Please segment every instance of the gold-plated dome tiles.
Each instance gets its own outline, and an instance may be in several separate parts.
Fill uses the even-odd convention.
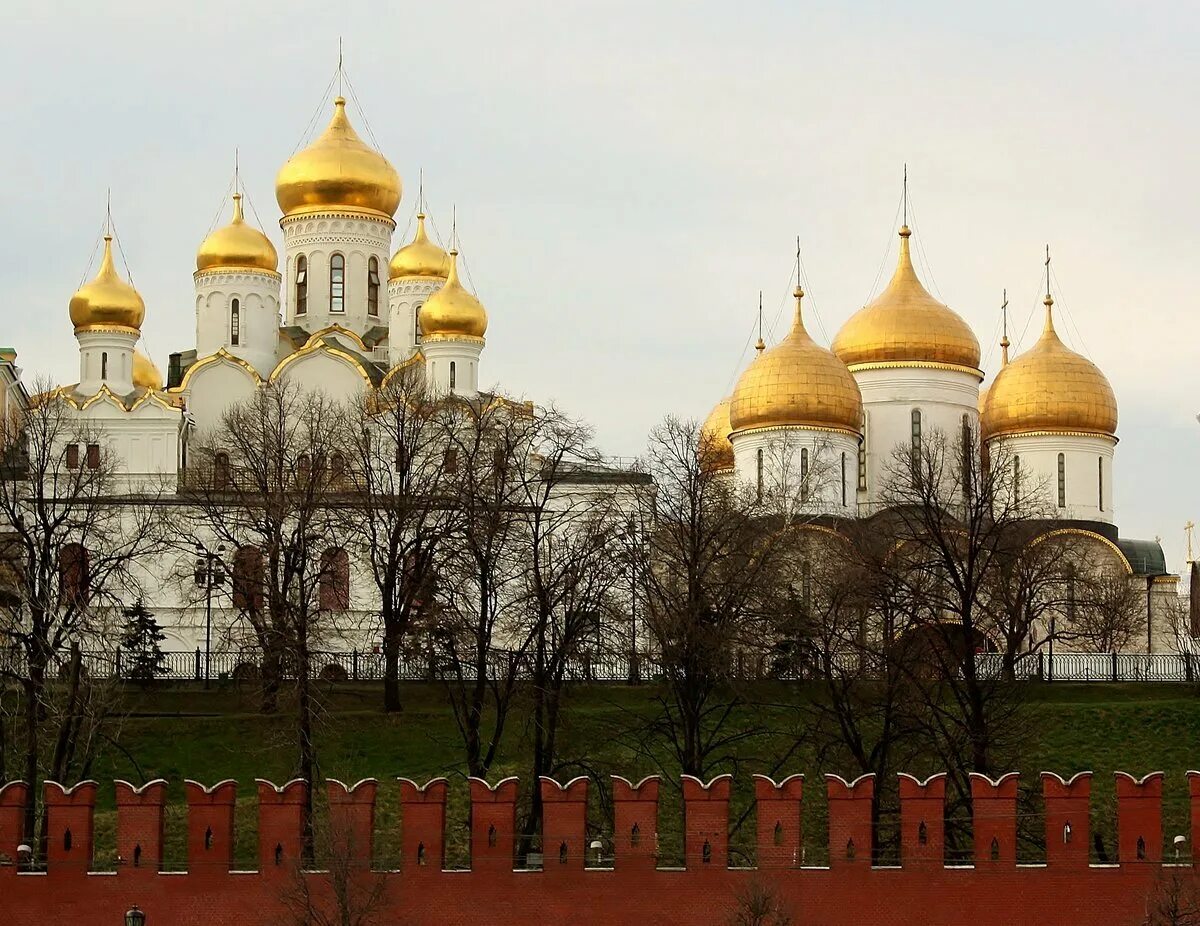
[[[1048,295],[1044,300],[1046,315],[1043,332],[1034,346],[1001,369],[987,394],[981,424],[983,434],[988,437],[1043,431],[1063,431],[1115,436],[1118,420],[1117,402],[1111,385],[1101,370],[1088,359],[1066,347],[1056,333],[1053,320],[1053,299]]]
[[[972,330],[958,314],[932,296],[921,283],[912,264],[909,245],[910,229],[904,225],[900,230],[900,252],[898,264],[889,284],[875,300],[855,313],[844,325],[833,340],[832,351],[848,366],[933,363],[978,370],[980,360],[980,346]]]
[[[132,382],[135,387],[140,387],[154,391],[161,390],[163,386],[162,374],[152,360],[140,350],[135,350],[133,355],[132,368]]]
[[[70,300],[69,309],[70,318],[77,331],[94,327],[114,326],[139,330],[145,315],[145,305],[139,293],[129,284],[120,278],[115,269],[112,252],[112,235],[106,235],[104,239],[104,252],[99,270],[95,278],[80,288]]]
[[[861,393],[847,366],[832,353],[814,342],[805,329],[801,307],[803,292],[799,287],[796,291],[796,310],[791,331],[780,343],[759,355],[739,378],[730,401],[730,424],[733,432],[772,427],[802,427],[839,430],[861,434],[863,417]]]
[[[334,100],[334,114],[327,128],[310,146],[293,156],[279,171],[276,181],[277,202],[285,216],[327,209],[345,209],[361,211],[391,218],[400,204],[401,185],[398,173],[386,158],[363,142],[346,115],[344,98],[340,96]]]
[[[425,226],[426,215],[419,213],[417,217],[417,227],[413,240],[396,251],[389,263],[389,279],[416,277],[445,279],[449,275],[450,258],[448,253],[428,238]]]
[[[480,301],[462,286],[457,271],[457,250],[451,250],[449,254],[450,260],[447,278],[443,286],[430,296],[420,308],[419,320],[423,337],[426,341],[442,338],[467,338],[482,339],[487,329],[488,319],[486,310]]]
[[[732,432],[730,416],[730,398],[724,398],[715,406],[701,427],[700,436],[702,444],[707,443],[707,451],[712,457],[710,463],[713,469],[718,470],[730,469],[734,467],[734,451],[728,435]]]
[[[241,193],[234,193],[233,198],[233,216],[229,224],[217,229],[207,236],[198,250],[196,261],[197,272],[222,268],[278,271],[278,259],[274,244],[260,231],[245,223],[243,213]]]

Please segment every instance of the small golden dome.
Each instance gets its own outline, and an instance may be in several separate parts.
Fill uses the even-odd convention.
[[[431,295],[420,308],[419,320],[424,340],[446,338],[467,338],[482,339],[487,329],[488,318],[486,310],[480,301],[460,284],[457,268],[457,249],[449,251],[449,267],[446,281],[441,288]]]
[[[1056,333],[1053,321],[1053,298],[1045,296],[1046,318],[1043,332],[1035,345],[1000,370],[987,394],[981,424],[982,433],[989,438],[998,436],[1041,431],[1069,431],[1115,437],[1118,420],[1117,402],[1111,385],[1100,369],[1088,359],[1066,347]]]
[[[196,260],[197,271],[204,271],[216,268],[230,268],[260,270],[278,272],[278,260],[275,247],[265,234],[244,222],[241,193],[234,193],[233,198],[233,217],[229,224],[214,231],[206,237],[199,249]]]
[[[390,219],[398,208],[401,197],[401,182],[397,172],[384,156],[364,143],[350,123],[345,111],[345,99],[339,95],[334,102],[334,114],[327,128],[312,144],[289,159],[279,171],[276,181],[277,202],[285,216],[327,209],[350,209],[376,214]]]
[[[701,450],[712,455],[711,466],[715,471],[734,468],[734,453],[729,437],[731,431],[730,416],[730,407],[731,399],[727,397],[718,402],[700,428]],[[704,444],[708,445],[706,451]]]
[[[730,400],[730,425],[734,432],[760,428],[784,426],[833,429],[861,434],[863,411],[859,387],[845,364],[832,353],[814,342],[804,327],[801,306],[803,291],[797,287],[795,316],[791,331],[780,343],[760,354],[740,377]]]
[[[119,277],[115,269],[112,253],[112,236],[106,234],[102,262],[95,278],[80,288],[70,300],[69,310],[70,318],[76,330],[97,326],[117,326],[139,330],[145,315],[144,301],[135,289]]]
[[[909,245],[910,229],[904,225],[900,230],[901,243],[898,265],[888,286],[875,300],[855,313],[841,328],[832,343],[832,351],[852,369],[861,364],[881,364],[938,363],[978,370],[980,359],[979,343],[969,325],[954,311],[934,298],[920,283],[912,263]]]
[[[133,355],[132,368],[132,382],[135,387],[141,387],[153,391],[157,391],[163,389],[163,379],[160,371],[151,359],[140,350],[135,350]]]
[[[419,213],[417,217],[417,225],[416,232],[412,241],[398,249],[391,259],[389,266],[389,279],[420,277],[445,279],[449,272],[450,257],[447,253],[428,238],[425,227],[425,214]]]

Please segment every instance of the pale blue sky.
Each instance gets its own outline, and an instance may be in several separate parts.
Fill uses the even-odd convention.
[[[344,3],[8,2],[0,58],[9,91],[0,162],[7,184],[0,250],[5,342],[17,348],[28,378],[42,371],[68,383],[78,377],[66,303],[88,268],[110,185],[121,244],[148,308],[144,339],[158,364],[195,341],[190,301],[193,259],[227,188],[237,145],[249,196],[269,234],[279,243],[272,179],[319,106],[343,35],[347,69],[363,108],[350,114],[367,138],[363,116],[406,182],[400,233],[411,220],[420,166],[437,226],[447,232],[453,202],[472,279],[491,316],[482,379],[586,417],[610,454],[639,453],[649,427],[668,412],[701,417],[729,389],[744,358],[760,287],[772,320],[787,301],[794,237],[801,235],[814,334],[824,341],[871,295],[882,262],[890,272],[902,162],[909,164],[919,266],[928,286],[973,324],[994,373],[1000,291],[1008,287],[1018,349],[1036,336],[1039,289],[1042,247],[1052,244],[1063,335],[1104,369],[1117,391],[1121,418],[1115,485],[1122,534],[1164,538],[1173,568],[1182,566],[1182,523],[1200,515],[1196,286],[1200,193],[1197,181],[1200,13],[1194,3],[959,3],[636,2]]]

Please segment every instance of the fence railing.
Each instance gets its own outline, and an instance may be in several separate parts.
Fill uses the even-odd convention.
[[[1200,654],[1053,653],[1041,652],[1021,654],[1011,670],[1016,680],[1052,682],[1200,682]],[[198,649],[190,651],[164,651],[154,678],[165,680],[253,681],[261,672],[261,656],[255,651],[205,653]],[[605,652],[592,655],[584,654],[567,661],[563,669],[564,679],[574,683],[617,683],[655,680],[665,674],[661,659],[653,655]],[[310,661],[310,677],[332,682],[355,681],[381,681],[385,676],[385,656],[375,649],[313,652]],[[806,665],[734,654],[728,667],[729,676],[744,680],[806,681],[817,674]],[[398,678],[403,681],[434,681],[474,672],[473,667],[436,652],[408,653],[399,657]],[[81,653],[84,670],[93,677],[132,680],[139,678],[139,662],[131,653],[120,650]],[[494,680],[511,676],[528,677],[533,674],[528,655],[496,648],[489,653],[487,675]],[[1003,658],[998,654],[978,654],[975,658],[979,674],[994,677],[1005,673]],[[23,662],[18,652],[0,652],[0,672],[22,676]],[[838,670],[851,676],[862,671],[850,656],[834,659]],[[60,677],[66,677],[68,667],[65,660],[56,667]],[[284,666],[284,677],[294,677],[294,668]]]

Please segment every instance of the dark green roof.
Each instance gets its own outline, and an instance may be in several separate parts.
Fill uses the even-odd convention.
[[[1130,564],[1135,574],[1147,576],[1164,575],[1168,574],[1164,552],[1159,542],[1151,540],[1139,540],[1120,538],[1116,543]]]

